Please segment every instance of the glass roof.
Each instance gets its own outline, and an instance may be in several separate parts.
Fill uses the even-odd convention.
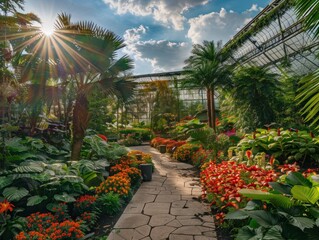
[[[316,57],[319,52],[319,39],[314,39],[310,32],[305,32],[302,26],[302,21],[298,21],[293,7],[289,5],[289,1],[285,0],[276,0],[269,5],[255,18],[233,37],[223,48],[230,48],[231,54],[225,63],[228,64],[238,64],[242,66],[250,65],[265,66],[270,66],[274,72],[280,72],[283,70],[291,72],[296,75],[303,75],[313,71],[319,67],[319,61]],[[271,11],[275,12],[278,8],[278,13],[271,20],[268,24],[256,32],[248,35],[241,45],[230,46],[237,40],[243,36],[247,32],[251,30],[258,21],[263,21]],[[288,8],[281,8],[284,4]]]

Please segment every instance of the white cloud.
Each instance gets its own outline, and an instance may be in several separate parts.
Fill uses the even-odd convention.
[[[213,12],[189,19],[188,23],[191,24],[186,37],[190,38],[193,43],[201,43],[205,40],[211,41],[212,40],[217,41],[221,40],[224,44],[237,32],[246,24],[251,20],[252,11],[258,11],[258,6],[254,3],[251,8],[244,12],[240,13],[235,12],[231,10],[227,11],[223,8],[218,12]]]
[[[249,10],[247,11],[251,12],[255,11],[259,11],[258,5],[257,4],[253,4]]]
[[[153,40],[153,39],[145,41],[141,40],[143,34],[147,33],[147,28],[141,25],[137,28],[128,29],[125,31],[124,38],[126,42],[127,46],[124,50],[124,52],[134,58],[136,64],[140,64],[149,65],[153,72],[157,72],[181,70],[184,65],[184,60],[189,56],[191,48],[191,44],[184,42],[174,42],[166,40]],[[136,65],[136,69],[140,71],[141,67]]]
[[[183,30],[184,28],[185,17],[183,15],[187,10],[195,6],[207,4],[209,0],[185,0],[181,1],[177,0],[102,0],[107,4],[113,9],[117,9],[116,10],[118,14],[123,14],[130,13],[134,15],[141,16],[146,16],[150,15],[157,21],[166,26],[174,28],[176,30]]]

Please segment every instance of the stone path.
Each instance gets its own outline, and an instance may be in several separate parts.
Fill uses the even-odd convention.
[[[198,201],[198,197],[201,195],[201,191],[198,178],[194,177],[193,167],[188,164],[173,161],[164,154],[160,154],[157,150],[148,146],[133,147],[133,149],[152,154],[156,169],[150,182],[143,182],[141,186],[138,190],[109,235],[108,240],[158,240],[162,239],[171,240],[217,240],[213,218],[209,213],[209,207]]]

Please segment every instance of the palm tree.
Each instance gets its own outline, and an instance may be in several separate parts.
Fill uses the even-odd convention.
[[[312,73],[304,77],[300,82],[301,86],[299,90],[299,94],[297,95],[297,99],[302,106],[301,112],[306,116],[305,120],[311,122],[311,125],[314,125],[318,123],[319,117],[319,70],[317,70]],[[303,20],[304,26],[313,34],[314,38],[319,38],[319,14],[318,16],[319,8],[319,0],[295,0],[295,7],[298,17]]]
[[[135,84],[126,80],[123,73],[133,68],[132,61],[127,55],[117,59],[117,51],[125,46],[124,41],[113,33],[98,26],[90,22],[82,22],[72,23],[70,15],[62,13],[58,18],[55,25],[55,32],[56,42],[53,44],[56,46],[55,53],[59,57],[58,64],[58,70],[60,77],[67,81],[74,81],[76,88],[76,95],[73,109],[72,132],[73,135],[71,151],[71,160],[80,160],[80,152],[85,134],[90,118],[88,96],[96,85],[110,94],[115,94],[119,95],[124,99],[128,99],[132,95]],[[59,52],[58,46],[60,46],[65,52]]]
[[[234,75],[232,79],[233,84],[232,85],[231,97],[233,106],[233,111],[235,111],[238,118],[237,124],[241,124],[243,128],[248,128],[250,130],[255,130],[256,128],[276,121],[276,109],[278,111],[281,94],[280,82],[278,80],[278,74],[270,73],[268,69],[256,66],[240,68]]]
[[[202,45],[198,44],[194,45],[192,50],[191,55],[185,62],[187,64],[184,69],[185,69],[186,78],[182,85],[189,87],[202,87],[206,88],[207,92],[207,102],[208,122],[209,126],[216,130],[216,112],[215,105],[214,94],[217,88],[227,86],[230,82],[230,67],[222,64],[226,57],[224,53],[220,51],[221,49],[221,44],[219,41],[216,45],[213,41],[204,41]]]

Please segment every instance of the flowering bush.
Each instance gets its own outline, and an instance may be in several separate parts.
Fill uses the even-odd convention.
[[[131,182],[130,184],[130,179],[127,173],[118,173],[114,175],[109,177],[96,188],[96,193],[99,195],[110,192],[118,193],[120,196],[124,197],[128,195],[130,190]]]
[[[129,165],[123,164],[116,164],[116,165],[112,167],[110,172],[111,174],[126,173],[130,178],[132,186],[133,185],[137,184],[141,179],[141,171],[138,169],[134,167],[130,167]]]
[[[246,200],[242,198],[238,191],[244,188],[266,190],[269,188],[268,182],[276,181],[278,175],[272,170],[267,170],[254,166],[249,166],[231,161],[224,161],[224,162],[217,164],[213,162],[206,164],[206,168],[200,173],[203,195],[203,197],[207,197],[211,204],[219,208],[224,212],[228,212],[228,208],[237,208],[246,204]]]
[[[174,158],[179,161],[184,162],[191,162],[192,160],[192,156],[196,151],[200,149],[201,146],[196,144],[191,144],[187,143],[177,148],[173,155]]]
[[[68,212],[68,207],[66,203],[60,203],[58,204],[53,206],[51,210],[53,212],[56,219],[56,220],[61,221],[68,219],[70,219],[71,218]]]
[[[94,211],[90,212],[86,211],[82,213],[77,219],[82,225],[85,224],[85,226],[86,226],[90,229],[94,229],[96,223],[98,219],[98,215],[97,212]]]
[[[210,160],[211,160],[212,154],[212,150],[206,150],[202,148],[201,147],[198,151],[194,152],[192,156],[191,157],[191,162],[193,166],[199,167],[204,163]]]
[[[15,238],[17,240],[37,240],[41,239],[46,240],[48,239],[53,240],[73,240],[82,238],[85,235],[81,229],[81,224],[82,223],[68,220],[61,222],[54,221],[55,218],[49,214],[38,214],[41,215],[38,219],[34,213],[28,220],[27,226],[31,226],[29,227],[24,232],[20,232]]]
[[[76,214],[81,214],[85,212],[92,211],[94,210],[95,203],[97,198],[95,196],[87,195],[83,195],[78,198],[74,204],[74,208],[73,209]]]
[[[55,221],[56,223],[56,217],[51,213],[44,213],[36,212],[27,217],[27,227],[28,231],[41,232],[45,232],[45,229],[49,228]]]

